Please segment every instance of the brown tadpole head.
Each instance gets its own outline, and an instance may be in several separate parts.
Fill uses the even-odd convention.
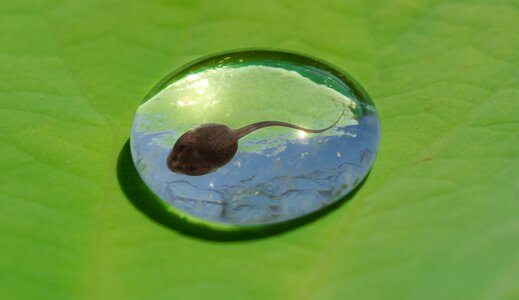
[[[173,172],[187,175],[196,176],[207,174],[224,165],[231,160],[237,151],[238,143],[238,139],[235,131],[225,125],[209,123],[200,126],[190,130],[183,134],[176,142],[168,156],[167,161],[167,168]]]

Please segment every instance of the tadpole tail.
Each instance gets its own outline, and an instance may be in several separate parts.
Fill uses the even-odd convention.
[[[258,129],[270,126],[280,126],[287,127],[300,130],[309,133],[320,133],[330,129],[336,125],[345,113],[346,107],[344,107],[343,111],[337,120],[331,125],[325,128],[321,129],[309,129],[288,123],[279,121],[264,121],[251,124],[243,127],[236,130],[237,138],[238,139]]]

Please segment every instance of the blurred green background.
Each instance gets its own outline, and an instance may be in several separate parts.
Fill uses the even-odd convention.
[[[1,0],[0,10],[0,299],[225,299],[519,299],[519,4],[516,0],[371,1],[163,1],[26,1]],[[323,218],[279,235],[242,242],[215,242],[184,235],[152,221],[128,201],[117,181],[115,162],[128,137],[134,112],[148,90],[169,71],[200,56],[224,50],[246,47],[272,47],[299,51],[327,60],[351,73],[369,91],[379,110],[382,124],[381,147],[372,172],[358,194]]]

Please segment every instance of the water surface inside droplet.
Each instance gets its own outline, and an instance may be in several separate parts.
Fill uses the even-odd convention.
[[[142,179],[155,194],[180,214],[192,219],[213,224],[252,225],[272,224],[297,218],[321,209],[342,198],[358,185],[367,174],[373,162],[379,142],[379,122],[375,107],[364,90],[348,75],[324,63],[299,55],[274,51],[240,51],[216,55],[193,63],[171,74],[155,87],[136,113],[131,134],[130,143],[133,160]],[[212,123],[223,124],[235,129],[260,121],[280,121],[310,129],[321,129],[331,125],[338,120],[335,126],[321,133],[312,133],[280,126],[265,127],[248,134],[239,140],[237,152],[228,163],[205,175],[192,176],[171,172],[165,163],[173,146],[182,134],[203,124]]]

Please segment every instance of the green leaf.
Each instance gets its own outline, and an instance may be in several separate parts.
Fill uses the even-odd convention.
[[[0,299],[181,299],[185,298],[294,299],[519,299],[519,38],[519,8],[516,0],[369,1],[115,1],[4,1],[0,2],[0,266]],[[381,115],[382,139],[377,161],[367,181],[351,199],[320,219],[277,235],[245,241],[210,241],[164,226],[135,207],[125,195],[117,179],[116,162],[128,138],[134,112],[149,89],[169,71],[200,56],[229,49],[246,47],[269,47],[289,49],[319,57],[341,67],[358,79],[374,99]]]

